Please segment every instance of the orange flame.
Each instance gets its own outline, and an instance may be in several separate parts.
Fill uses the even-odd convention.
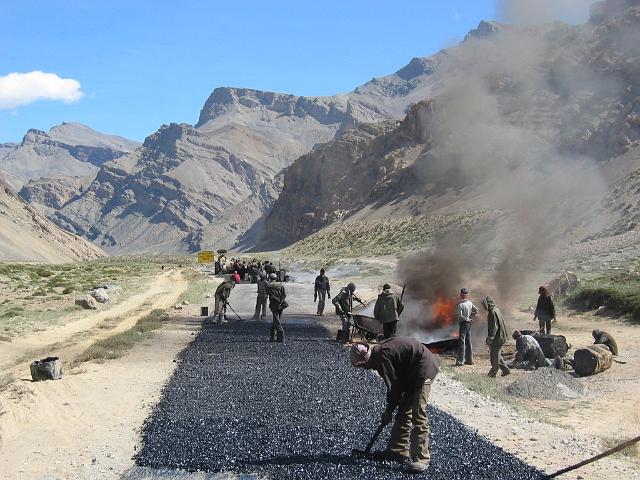
[[[434,326],[441,327],[454,324],[454,312],[456,304],[456,300],[451,298],[439,297],[433,302],[431,306]]]

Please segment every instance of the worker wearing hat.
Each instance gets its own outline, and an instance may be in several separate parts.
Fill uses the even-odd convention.
[[[432,383],[439,371],[439,360],[422,343],[414,339],[405,337],[392,337],[382,341],[375,345],[363,344],[353,344],[350,349],[350,360],[355,367],[376,370],[385,383],[387,390],[387,404],[382,416],[382,423],[386,425],[392,421],[393,411],[397,410],[389,441],[386,450],[373,454],[381,460],[404,462],[409,473],[421,473],[427,470],[430,461],[429,444],[429,426],[427,412],[428,399]]]

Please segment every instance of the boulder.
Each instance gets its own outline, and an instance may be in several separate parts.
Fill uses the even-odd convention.
[[[86,309],[97,309],[97,305],[96,300],[91,296],[87,295],[83,297],[79,297],[75,299],[75,305],[81,306],[82,307]]]
[[[563,271],[548,283],[549,292],[556,298],[564,298],[576,290],[580,285],[580,280],[575,273],[568,271]]]
[[[110,297],[106,289],[102,288],[98,288],[100,289],[95,289],[90,292],[90,296],[94,298],[97,302],[102,303],[109,303],[110,301]]]
[[[600,306],[595,310],[594,315],[601,316],[606,314],[608,310],[608,307],[605,305],[601,305],[603,306]]]

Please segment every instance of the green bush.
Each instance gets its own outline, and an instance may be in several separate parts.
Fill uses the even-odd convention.
[[[63,289],[62,293],[66,295],[67,294],[73,293],[75,290],[74,286],[68,286]]]
[[[601,306],[607,306],[614,314],[621,315],[628,315],[632,321],[640,323],[640,288],[638,290],[637,279],[618,276],[601,280],[592,282],[596,285],[587,285],[567,299],[568,306],[578,309],[595,309]]]
[[[49,270],[43,268],[39,268],[36,270],[36,274],[41,277],[49,277],[53,275],[53,272]]]

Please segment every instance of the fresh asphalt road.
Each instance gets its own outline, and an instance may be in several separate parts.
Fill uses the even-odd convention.
[[[177,370],[165,389],[161,400],[144,427],[141,449],[136,457],[137,466],[125,475],[128,480],[148,478],[202,478],[345,479],[408,478],[399,466],[355,459],[350,456],[352,448],[364,448],[377,425],[384,406],[384,384],[374,373],[351,367],[345,348],[334,343],[326,329],[313,318],[296,315],[287,319],[285,314],[286,344],[269,343],[269,322],[242,320],[223,325],[205,324],[193,343],[181,354]],[[462,425],[459,421],[436,408],[430,408],[432,462],[423,479],[537,479],[540,473]],[[252,309],[255,286],[239,285],[231,298],[241,316]],[[287,285],[291,293],[307,293],[309,286]],[[388,428],[378,441],[377,448],[383,448],[389,432]]]

